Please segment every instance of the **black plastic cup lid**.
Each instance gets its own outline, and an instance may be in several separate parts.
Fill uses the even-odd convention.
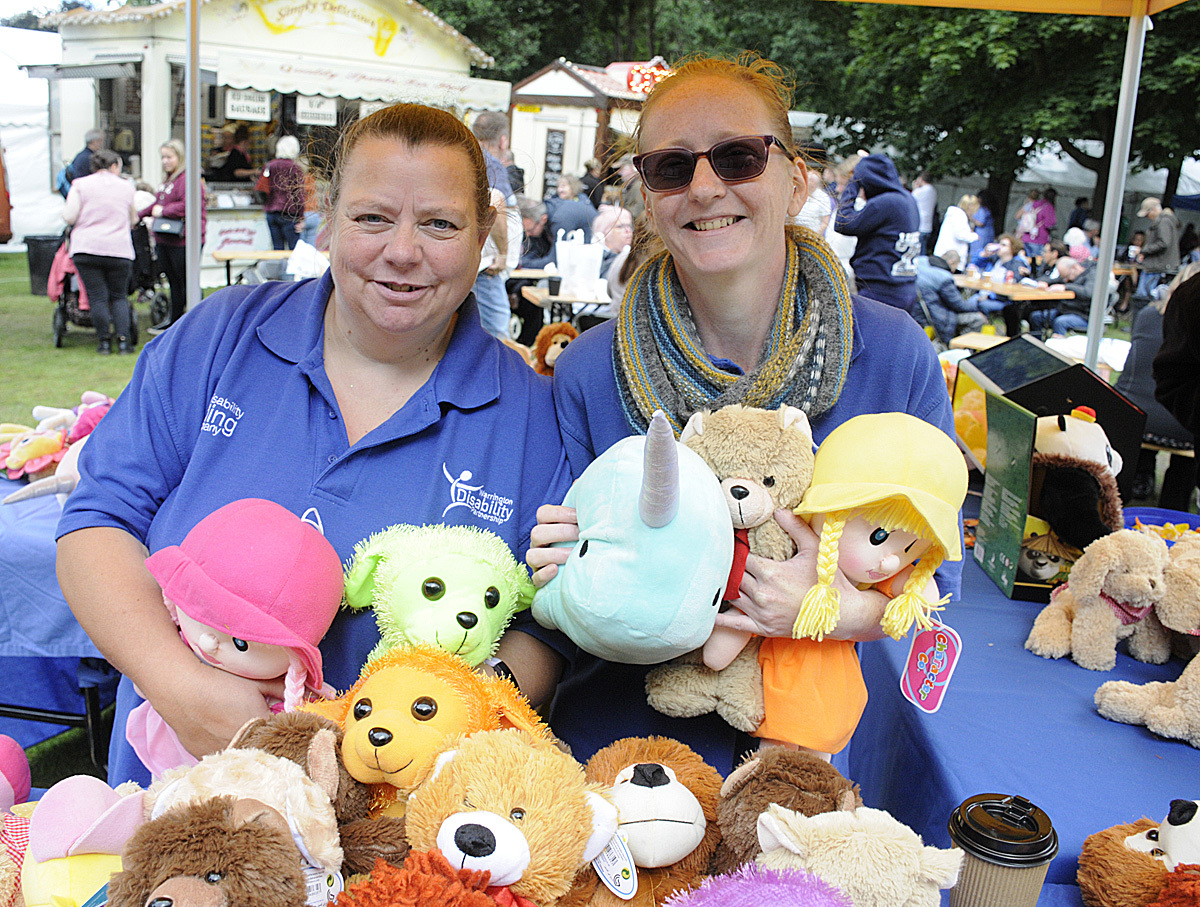
[[[1018,867],[1035,866],[1050,862],[1058,852],[1058,839],[1049,817],[1044,811],[1022,797],[991,793],[972,796],[951,812],[948,824],[949,833],[953,842],[966,852],[980,859],[1001,865]]]

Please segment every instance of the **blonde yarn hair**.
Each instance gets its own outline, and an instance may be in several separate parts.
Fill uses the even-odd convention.
[[[906,498],[894,497],[875,503],[825,514],[820,536],[817,563],[817,582],[805,595],[793,629],[793,637],[820,640],[836,626],[840,611],[840,594],[833,584],[838,567],[839,543],[847,521],[859,517],[888,531],[906,531],[933,542],[933,534],[924,518]],[[928,614],[942,609],[949,596],[932,603],[923,596],[923,591],[944,559],[944,549],[934,541],[930,548],[920,556],[901,593],[888,602],[881,625],[885,633],[893,638],[900,639],[914,623],[924,629],[933,626]]]

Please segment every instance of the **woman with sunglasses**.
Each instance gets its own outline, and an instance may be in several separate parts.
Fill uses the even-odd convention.
[[[861,413],[903,411],[925,419],[954,435],[950,404],[939,364],[925,334],[905,312],[848,293],[844,270],[823,240],[806,228],[786,227],[785,220],[799,212],[806,198],[806,168],[795,156],[788,116],[791,94],[779,66],[749,54],[735,61],[693,58],[657,85],[646,101],[634,139],[647,214],[662,246],[630,280],[618,318],[581,334],[556,362],[555,403],[572,470],[577,477],[592,459],[623,437],[644,432],[654,410],[663,409],[678,433],[694,411],[737,403],[771,409],[790,403],[807,412],[818,442],[843,421]],[[645,704],[645,666],[606,663],[562,644],[561,638],[544,632],[542,640],[558,649],[568,667],[559,686],[550,723],[581,760],[620,736],[661,734],[687,742],[724,775],[756,741],[742,737],[714,714],[688,719],[668,719]],[[790,637],[802,596],[816,581],[817,538],[806,524],[786,510],[775,517],[797,544],[798,554],[784,563],[749,557],[736,610],[721,615],[718,622],[765,636]],[[842,619],[832,636],[839,639],[878,639],[885,598],[876,591],[859,592],[839,574]],[[531,539],[537,547],[579,538],[573,510],[548,504],[542,508]],[[533,547],[527,558],[539,583],[547,581],[572,548]],[[940,590],[958,593],[958,575],[939,575]]]

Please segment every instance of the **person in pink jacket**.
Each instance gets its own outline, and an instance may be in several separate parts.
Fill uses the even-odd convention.
[[[160,266],[168,281],[171,299],[170,310],[167,320],[151,328],[150,334],[160,333],[180,318],[186,310],[186,259],[185,246],[187,231],[185,216],[186,209],[185,148],[181,140],[171,138],[160,147],[164,181],[157,192],[154,203],[138,213],[140,217],[152,216],[157,226],[170,226],[172,221],[182,224],[177,233],[155,229],[156,256]],[[201,243],[206,225],[206,210],[201,204]],[[202,194],[205,186],[201,180]]]
[[[92,172],[72,182],[63,211],[64,220],[73,226],[70,238],[71,257],[86,292],[97,337],[97,353],[111,354],[115,330],[120,353],[135,353],[131,326],[132,314],[128,300],[129,282],[134,254],[130,227],[137,222],[133,184],[121,177],[122,160],[115,152],[102,149],[92,153],[90,164]]]

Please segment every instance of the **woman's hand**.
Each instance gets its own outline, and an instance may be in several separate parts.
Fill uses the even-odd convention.
[[[579,538],[576,510],[571,507],[547,504],[540,507],[537,512],[538,524],[531,530],[531,547],[526,555],[526,562],[533,569],[532,580],[535,586],[539,588],[547,583],[556,575],[559,565],[565,563],[572,551],[571,547],[548,547],[559,542],[576,542]]]
[[[177,734],[183,746],[198,758],[225,748],[238,730],[248,721],[255,718],[269,718],[271,714],[265,696],[282,700],[284,692],[282,679],[267,681],[249,680],[206,665],[191,656],[191,664],[181,664],[178,670],[154,685],[154,689],[145,692],[154,707]]]
[[[817,561],[820,540],[809,525],[789,510],[779,509],[774,514],[776,521],[796,543],[797,551],[788,561],[777,561],[751,554],[747,556],[746,570],[740,585],[740,598],[733,604],[737,607],[718,614],[715,625],[750,632],[760,636],[790,638],[803,597],[817,582]],[[828,637],[838,639],[877,639],[883,635],[879,625],[887,599],[873,589],[861,592],[838,570],[833,585],[839,591],[840,615],[838,624]]]
[[[163,216],[163,206],[160,204],[155,204],[151,210],[151,215],[157,218]]]

